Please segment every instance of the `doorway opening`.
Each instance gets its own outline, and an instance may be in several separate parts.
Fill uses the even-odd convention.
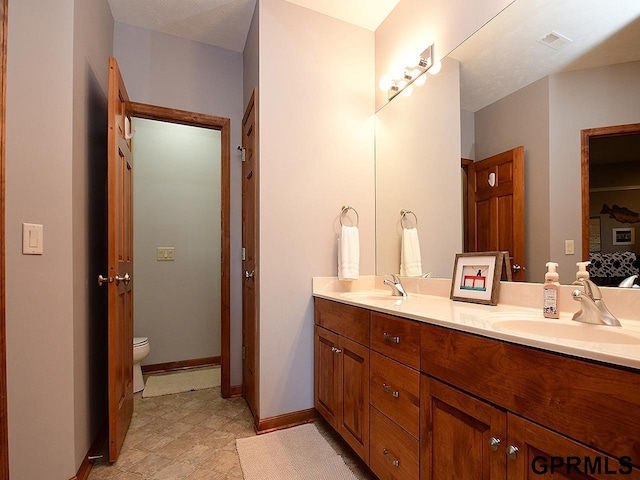
[[[637,158],[637,153],[640,146],[640,123],[586,129],[581,131],[582,242],[582,260],[592,262],[590,273],[595,282],[603,286],[616,286],[631,275],[640,273],[640,243],[636,239],[636,229],[640,221],[640,163]]]
[[[136,264],[144,261],[144,257],[157,266],[177,266],[180,261],[190,260],[192,274],[183,271],[180,278],[169,275],[154,279],[156,294],[162,296],[160,289],[178,289],[176,282],[182,283],[179,301],[190,307],[183,311],[189,312],[195,308],[200,310],[200,317],[209,315],[210,320],[209,327],[213,326],[216,331],[209,330],[206,336],[214,343],[220,342],[219,355],[208,355],[181,361],[157,364],[162,371],[206,365],[219,362],[221,367],[221,393],[224,398],[231,396],[230,381],[230,207],[230,121],[226,118],[188,112],[132,102],[132,115],[142,130],[155,122],[176,126],[198,127],[205,130],[195,129],[195,135],[203,140],[202,146],[213,145],[218,140],[219,153],[211,152],[211,158],[219,155],[220,165],[206,165],[199,170],[191,170],[192,180],[201,183],[200,187],[194,184],[190,192],[183,192],[185,196],[200,197],[200,207],[193,206],[188,213],[192,222],[207,224],[209,230],[190,226],[173,224],[174,234],[182,239],[183,249],[173,245],[154,245],[136,254]],[[155,184],[156,195],[170,197],[158,202],[159,208],[152,214],[162,218],[172,206],[171,196],[180,195],[179,190],[171,191],[171,183],[178,173],[185,170],[178,157],[173,163],[158,164],[159,181],[165,181],[164,185]],[[189,320],[183,317],[174,316],[168,320],[165,316],[164,323],[169,323],[167,332],[177,328],[189,329]],[[157,234],[152,225],[145,237],[152,238]],[[149,334],[149,341],[153,352],[153,338]],[[193,258],[193,251],[198,251],[199,258]],[[189,350],[190,346],[183,344],[180,348]],[[190,149],[196,143],[191,141]],[[219,331],[216,325],[219,318]],[[172,342],[175,338],[163,341]],[[202,178],[204,171],[207,178]],[[189,180],[187,173],[185,182]],[[189,289],[189,282],[193,283]]]

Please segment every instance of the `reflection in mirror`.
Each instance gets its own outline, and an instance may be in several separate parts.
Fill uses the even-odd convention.
[[[640,222],[640,149],[640,124],[635,124],[583,130],[582,148],[583,160],[583,203],[589,206],[583,213],[583,255],[588,256],[591,263],[590,275],[593,281],[600,286],[619,286],[640,288],[637,280],[640,273],[640,237],[636,241],[637,226]],[[584,181],[585,176],[589,182]]]
[[[576,262],[582,260],[582,222],[580,133],[583,129],[640,122],[640,91],[637,87],[640,76],[640,1],[603,2],[592,0],[517,0],[448,56],[460,64],[460,157],[479,160],[520,145],[525,146],[525,260],[527,281],[540,282],[544,280],[545,262],[558,261],[561,283],[574,281]],[[423,187],[431,180],[425,178],[423,149],[417,147],[441,119],[437,116],[428,121],[423,117],[433,112],[428,104],[410,107],[408,103],[422,101],[415,93],[410,98],[396,98],[378,112],[376,151],[376,251],[377,273],[397,271],[400,235],[397,225],[400,209],[405,208],[418,212],[421,239],[450,226],[443,218],[436,224],[418,209],[425,205],[458,203],[457,208],[461,211],[459,191],[453,180],[447,185],[455,191],[445,193],[444,185],[438,184],[439,197]],[[424,196],[420,205],[386,203],[394,187],[388,184],[385,174],[389,168],[403,172],[402,180],[392,176],[396,190],[419,192]],[[447,246],[422,246],[423,269],[432,270],[430,260],[450,256],[452,245],[462,252],[460,235],[453,233]],[[437,142],[445,142],[459,133],[453,129],[441,132]],[[454,158],[440,155],[437,161],[440,168],[448,168]],[[451,277],[451,268],[443,266],[434,274]],[[575,254],[565,254],[566,240],[573,241]],[[390,107],[400,110],[399,100],[404,102],[405,112],[390,114]],[[385,148],[379,148],[378,141],[383,123]],[[458,174],[456,183],[460,184],[460,161],[458,157]],[[403,133],[395,139],[389,136],[399,130]],[[391,221],[391,214],[396,217],[396,229]],[[432,165],[432,176],[439,168]],[[428,81],[426,87],[436,87]],[[547,44],[537,41],[544,38]]]
[[[451,277],[455,255],[462,250],[460,196],[459,93],[459,70],[457,62],[446,58],[438,75],[427,75],[426,84],[414,88],[411,96],[398,95],[376,113],[376,270],[379,275],[400,272],[403,226],[413,227],[413,217],[402,219],[402,210],[411,210],[417,222],[416,230],[421,256],[421,272],[410,272],[416,275],[430,272],[437,277]]]

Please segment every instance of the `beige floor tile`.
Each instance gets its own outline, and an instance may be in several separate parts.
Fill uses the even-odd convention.
[[[236,439],[255,435],[253,417],[243,398],[221,399],[219,388],[142,399],[140,392],[134,395],[134,414],[118,461],[111,466],[106,460],[99,460],[93,467],[87,480],[242,480],[242,472],[236,448]],[[375,480],[373,474],[326,422],[320,420],[316,425],[337,453],[341,455],[359,480]]]
[[[193,465],[181,462],[172,462],[156,473],[152,477],[153,480],[174,480],[185,479],[195,471],[196,467]]]

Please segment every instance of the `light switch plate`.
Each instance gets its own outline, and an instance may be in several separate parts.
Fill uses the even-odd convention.
[[[157,261],[174,261],[175,259],[175,247],[157,247]]]
[[[575,255],[574,240],[565,240],[565,255]]]
[[[23,244],[22,253],[26,255],[43,255],[43,225],[39,224],[23,223]]]

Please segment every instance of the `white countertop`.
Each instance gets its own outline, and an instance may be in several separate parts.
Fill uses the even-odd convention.
[[[573,312],[561,312],[561,319],[547,319],[543,317],[541,309],[518,305],[500,304],[492,306],[449,300],[450,280],[436,279],[402,279],[409,296],[405,299],[391,296],[390,288],[382,285],[382,277],[364,277],[355,282],[342,282],[333,277],[314,277],[313,282],[313,296],[402,317],[549,351],[636,369],[640,370],[640,320],[618,317],[623,326],[617,327],[584,324],[570,320]],[[541,285],[528,285],[508,287],[521,288],[522,298],[532,297],[530,289],[540,290],[539,297],[541,301]],[[550,334],[551,329],[557,330],[555,337]]]

